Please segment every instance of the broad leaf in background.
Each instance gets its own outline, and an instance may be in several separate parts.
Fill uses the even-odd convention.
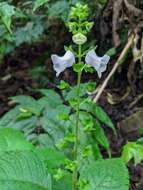
[[[82,181],[86,183],[79,189],[82,190],[89,190],[93,189],[100,190],[129,190],[129,178],[127,169],[122,160],[117,158],[118,159],[113,159],[101,160],[94,162],[93,163],[83,167],[80,178],[81,182]]]
[[[19,95],[20,96],[15,96],[10,98],[15,101],[15,102],[20,104],[21,106],[21,111],[23,108],[23,113],[25,109],[25,112],[28,111],[35,115],[40,116],[40,114],[43,108],[33,97],[29,96]]]
[[[41,119],[41,123],[46,132],[50,135],[48,136],[53,139],[54,143],[54,144],[58,144],[64,137],[66,133],[69,129],[68,124],[68,120],[67,122],[65,121],[60,120],[60,116],[61,117],[65,115],[68,115],[70,112],[70,108],[68,106],[62,105],[60,105],[54,108],[48,109],[47,109],[44,115]]]
[[[17,116],[19,113],[20,108],[21,107],[17,106],[16,107],[12,109],[8,112],[5,114],[4,115],[4,116],[0,118],[0,128],[3,127],[9,127],[9,125],[15,121],[17,117]]]
[[[41,89],[39,90],[40,92],[44,97],[40,99],[39,100],[40,104],[44,104],[46,108],[48,105],[48,107],[55,108],[57,106],[61,105],[63,103],[61,98],[58,93],[57,93],[53,90],[45,89]]]
[[[46,133],[39,134],[31,133],[33,134],[28,134],[27,137],[28,140],[37,147],[40,148],[50,147],[54,147],[54,142],[52,138],[48,136],[50,135]]]
[[[128,142],[123,148],[122,154],[122,158],[125,163],[127,163],[132,159],[134,159],[135,164],[136,164],[140,163],[143,159],[143,146],[139,144],[138,144],[135,142]]]
[[[15,129],[7,128],[1,128],[0,131],[0,151],[8,151],[25,150],[32,150],[34,148],[32,144],[27,141],[24,136],[24,134],[23,134],[19,131]]]
[[[43,33],[44,29],[42,24],[40,20],[40,18],[38,19],[34,22],[35,21],[31,22],[33,21],[27,23],[25,26],[18,28],[17,29],[14,33],[15,41],[16,46],[18,46],[25,42],[31,44],[31,43],[36,41],[40,38]]]
[[[2,21],[10,33],[11,33],[11,27],[12,17],[15,13],[15,7],[11,5],[7,4],[9,3],[1,2],[0,5],[0,17]]]
[[[23,96],[23,95],[12,97],[11,99],[19,104],[14,108],[5,114],[0,120],[0,128],[7,127],[11,128],[15,128],[23,131],[27,139],[35,145],[39,147],[44,147],[48,145],[55,148],[55,144],[61,140],[64,136],[66,130],[68,130],[68,126],[64,120],[63,122],[63,118],[68,117],[68,116],[70,112],[70,107],[63,105],[61,98],[55,91],[46,89],[41,89],[40,92],[45,96],[43,96],[37,100],[32,97],[28,96]],[[35,133],[35,131],[39,131],[38,133]],[[39,132],[42,131],[42,135],[41,132]]]
[[[66,22],[68,17],[68,12],[70,8],[69,4],[67,0],[62,0],[58,1],[51,5],[48,10],[48,15],[51,17],[60,18],[64,21]]]
[[[33,11],[37,11],[35,10],[37,9],[46,3],[50,1],[48,0],[36,0],[34,6]]]

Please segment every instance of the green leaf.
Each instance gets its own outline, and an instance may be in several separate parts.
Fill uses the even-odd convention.
[[[54,3],[49,7],[48,12],[49,17],[53,17],[60,18],[64,21],[66,22],[68,18],[69,4],[66,0],[61,0],[59,1],[58,1]]]
[[[114,130],[112,131],[115,131],[115,127],[111,120],[105,111],[99,106],[95,106],[95,114],[98,119],[103,123],[105,124],[112,129]]]
[[[101,160],[93,162],[92,163],[85,166],[83,168],[81,171],[80,181],[85,181],[87,182],[84,187],[80,188],[80,190],[89,190],[93,189],[100,190],[128,190],[129,188],[129,178],[127,169],[121,159],[108,159],[104,160]]]
[[[80,109],[85,110],[91,113],[101,122],[105,124],[113,130],[115,135],[116,135],[116,132],[115,127],[110,118],[107,114],[101,107],[96,105],[94,102],[90,101],[88,102],[84,102],[86,103],[81,104]]]
[[[44,133],[42,134],[31,134],[29,135],[28,133],[28,137],[27,137],[29,141],[33,143],[36,147],[41,148],[50,147],[48,146],[53,147],[55,146],[53,139],[48,134]]]
[[[63,103],[61,98],[60,95],[53,90],[45,89],[41,89],[39,90],[41,94],[45,96],[44,98],[43,96],[43,102],[45,100],[44,104],[45,104],[46,107],[46,101],[47,103],[49,106],[49,107],[54,108],[57,106],[61,105]]]
[[[69,89],[70,87],[70,85],[64,81],[62,80],[61,79],[59,86],[58,84],[59,89],[63,90],[64,89]]]
[[[23,134],[19,131],[15,129],[7,128],[1,128],[0,131],[0,151],[8,151],[25,150],[32,150],[34,148],[32,144],[27,141],[24,136],[24,134]]]
[[[86,148],[87,151],[89,146],[89,153],[93,152],[92,153],[92,155],[88,156],[88,159],[82,159],[83,163],[80,162],[81,165],[86,162],[93,160],[101,159],[102,157],[102,156],[99,149],[98,145],[101,143],[97,142],[96,136],[100,134],[98,134],[97,135],[96,130],[95,126],[94,121],[95,120],[92,115],[87,112],[80,111],[80,119],[81,125],[79,135],[80,133],[79,139],[80,139],[79,143],[80,149],[82,149],[84,154],[85,148]],[[75,121],[74,117],[72,117],[71,120],[74,121]],[[80,156],[83,157],[83,155]],[[100,138],[99,135],[98,137]],[[91,149],[92,147],[92,151]]]
[[[109,152],[109,142],[106,136],[104,131],[101,126],[99,122],[95,120],[95,137],[98,143],[101,145]]]
[[[86,64],[84,68],[84,71],[87,73],[94,73],[95,70],[94,69],[91,65]]]
[[[116,48],[114,47],[112,48],[111,48],[105,53],[110,56],[114,56],[116,53]]]
[[[123,148],[122,154],[122,158],[125,163],[127,163],[132,159],[134,159],[135,163],[136,164],[140,163],[143,159],[143,146],[139,144],[138,144],[135,142],[128,142]]]
[[[71,174],[67,173],[64,173],[66,174],[62,177],[64,178],[59,179],[61,180],[55,181],[53,183],[53,190],[72,190],[72,178]]]
[[[29,151],[23,151],[21,152],[0,152],[0,189],[5,190],[20,190],[18,189],[25,190],[51,190],[51,178],[49,173],[48,173],[46,168],[44,162],[42,162],[37,154],[33,152]]]
[[[79,72],[81,72],[84,68],[84,63],[80,63],[78,64],[74,64],[73,66],[73,70],[78,73]]]
[[[16,107],[12,109],[5,114],[4,115],[4,116],[0,118],[0,127],[7,127],[7,126],[15,121],[18,114],[19,114],[19,110],[20,108],[21,107],[17,106]]]
[[[15,7],[6,3],[2,2],[1,4],[0,2],[0,16],[2,21],[10,33],[11,33],[11,27],[10,29],[11,25],[11,21],[12,17],[15,13]]]
[[[48,0],[36,0],[34,6],[33,11],[35,11],[40,7],[46,3],[50,1]]]
[[[66,158],[64,154],[52,148],[47,147],[45,148],[39,148],[33,151],[39,156],[40,160],[44,162],[44,164],[45,162],[48,169],[48,171],[52,171],[50,170],[56,168],[60,167],[60,166],[65,164],[65,160]]]
[[[43,106],[42,106],[37,102],[39,101],[36,101],[33,97],[29,96],[22,95],[18,95],[18,96],[11,97],[12,101],[13,100],[17,103],[19,103],[22,109],[25,109],[25,111],[28,111],[34,114],[35,115],[39,116],[43,108]]]
[[[43,33],[44,29],[43,25],[40,20],[40,18],[36,18],[38,19],[34,21],[36,22],[32,21],[34,22],[30,21],[26,23],[27,24],[22,27],[18,27],[16,31],[14,33],[15,40],[16,46],[20,46],[21,44],[25,42],[31,44],[31,43],[36,41],[40,38]]]
[[[41,119],[41,123],[43,127],[52,139],[53,139],[54,143],[54,144],[58,144],[61,140],[62,139],[64,138],[65,134],[65,132],[69,130],[69,129],[67,125],[69,122],[59,120],[59,117],[60,115],[66,113],[64,114],[69,114],[70,112],[70,108],[64,105],[60,105],[60,106],[55,107],[57,108],[52,108],[48,109],[44,115]]]
[[[88,82],[86,83],[81,83],[80,86],[80,97],[87,95],[88,92],[90,91],[90,92],[94,90],[95,90],[96,86],[96,85],[95,81],[94,83],[92,82]],[[66,101],[69,101],[73,99],[77,99],[77,86],[72,86],[74,87],[71,87],[70,91],[66,92],[64,96]]]

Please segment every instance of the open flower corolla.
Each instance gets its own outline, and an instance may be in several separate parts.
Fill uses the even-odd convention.
[[[97,55],[94,50],[92,50],[88,52],[85,58],[85,62],[90,65],[94,67],[97,72],[99,78],[101,78],[103,72],[106,71],[108,62],[109,62],[110,58],[110,56],[109,56],[105,54],[105,55],[101,57],[97,56]]]
[[[72,66],[75,62],[75,58],[74,54],[70,51],[68,50],[65,54],[65,55],[61,57],[55,54],[54,53],[51,57],[53,63],[53,67],[56,72],[56,76],[58,77],[61,72],[62,72],[67,68]]]

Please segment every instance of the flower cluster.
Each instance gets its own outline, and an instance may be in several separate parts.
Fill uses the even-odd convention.
[[[89,13],[90,12],[88,7],[87,5],[83,5],[79,3],[77,3],[74,8],[73,6],[71,9],[71,11],[69,15],[69,21],[67,24],[68,27],[73,36],[72,35],[72,40],[79,48],[80,49],[78,53],[78,63],[82,65],[81,60],[83,58],[83,54],[81,52],[81,45],[82,45],[87,42],[87,34],[91,29],[94,23],[90,21],[88,21]],[[54,69],[56,72],[56,76],[57,76],[67,68],[73,66],[73,65],[76,61],[76,57],[73,52],[72,48],[69,48],[65,54],[65,55],[61,57],[55,54],[51,56],[53,63]],[[85,63],[95,68],[100,79],[102,75],[102,73],[106,70],[107,66],[108,61],[109,63],[110,58],[107,54],[102,57],[97,56],[97,55],[93,49],[90,50],[86,51],[87,52],[85,56]]]
[[[85,58],[85,63],[90,65],[94,67],[97,72],[99,78],[101,78],[102,74],[106,69],[107,67],[107,63],[109,62],[110,58],[109,56],[105,54],[103,57],[101,57],[97,56],[97,55],[94,50],[90,50],[87,54]],[[51,56],[53,64],[54,69],[56,72],[56,76],[58,77],[60,73],[64,71],[67,68],[72,66],[76,61],[74,54],[69,50],[65,53],[65,55],[61,57],[57,55],[55,55],[55,54]]]

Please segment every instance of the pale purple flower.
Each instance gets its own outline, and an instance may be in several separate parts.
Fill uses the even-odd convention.
[[[97,55],[94,50],[92,50],[88,52],[85,58],[85,62],[88,64],[93,66],[97,72],[98,73],[98,77],[101,78],[103,72],[107,69],[107,65],[110,59],[110,56],[106,55],[105,55],[102,57],[97,56]]]
[[[61,57],[55,54],[54,53],[51,57],[53,63],[53,67],[56,72],[56,76],[58,77],[61,72],[62,72],[67,68],[72,66],[75,62],[75,58],[74,54],[70,51],[68,50],[65,54],[65,55]]]

